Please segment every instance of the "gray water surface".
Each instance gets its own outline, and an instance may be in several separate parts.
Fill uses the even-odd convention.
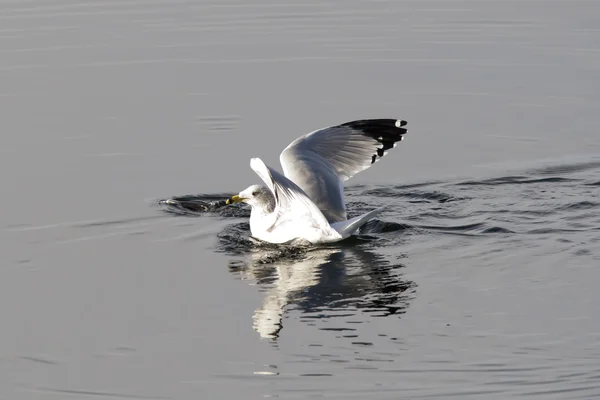
[[[587,399],[600,396],[600,211],[600,79],[600,7],[593,1],[314,1],[283,4],[152,0],[72,1],[0,1],[0,171],[4,200],[0,223],[0,399],[120,398],[127,399],[268,398],[496,398]],[[247,210],[236,208],[203,213],[168,213],[158,199],[198,193],[200,200],[236,192],[259,180],[249,167],[249,157],[258,156],[277,169],[279,152],[300,134],[350,120],[377,117],[408,120],[406,140],[373,167],[348,182],[349,211],[357,213],[393,202],[377,224],[349,243],[297,253],[255,247],[248,241]]]

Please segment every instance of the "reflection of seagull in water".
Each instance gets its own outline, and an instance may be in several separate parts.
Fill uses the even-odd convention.
[[[402,264],[392,264],[382,256],[355,247],[351,248],[322,248],[307,252],[301,259],[285,257],[265,265],[264,259],[270,259],[278,253],[269,254],[266,250],[253,253],[243,265],[232,267],[243,279],[252,279],[265,289],[263,303],[253,314],[253,327],[263,338],[277,339],[282,328],[286,307],[292,305],[306,312],[332,313],[334,308],[341,309],[363,309],[383,315],[400,314],[404,312],[409,298],[405,291],[413,287],[415,283],[401,279],[396,271]]]
[[[264,338],[276,338],[279,332],[283,327],[282,323],[284,311],[290,300],[290,295],[300,292],[319,283],[319,267],[329,255],[341,251],[340,249],[322,249],[317,252],[313,252],[304,260],[297,262],[285,262],[276,264],[274,272],[276,279],[272,288],[267,291],[261,306],[255,312],[253,316],[253,328]]]
[[[406,131],[406,121],[393,119],[372,119],[354,121],[317,130],[295,140],[283,150],[280,156],[284,176],[266,165],[260,158],[251,158],[251,167],[267,186],[253,185],[229,199],[226,203],[245,202],[251,206],[250,225],[252,236],[263,241],[273,243],[286,243],[297,239],[315,244],[340,241],[350,236],[369,220],[382,211],[383,206],[360,216],[347,220],[343,192],[344,182],[370,166],[381,158],[402,139]]]

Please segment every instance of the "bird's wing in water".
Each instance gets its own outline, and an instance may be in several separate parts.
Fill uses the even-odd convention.
[[[380,159],[403,138],[407,131],[405,127],[407,121],[392,119],[368,119],[354,121],[317,130],[295,140],[282,151],[280,160],[285,176],[301,188],[323,213],[330,223],[346,220],[346,210],[343,193],[345,181],[367,168]]]

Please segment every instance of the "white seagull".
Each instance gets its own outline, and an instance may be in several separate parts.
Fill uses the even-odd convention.
[[[259,158],[251,158],[250,166],[267,186],[253,185],[227,200],[227,204],[243,202],[251,206],[250,227],[252,236],[262,241],[277,244],[286,243],[297,240],[314,244],[336,242],[349,237],[369,220],[382,211],[385,207],[378,208],[355,218],[347,219],[344,198],[344,182],[380,159],[401,140],[406,132],[406,121],[394,119],[368,119],[354,121],[317,130],[295,140],[283,150],[279,158],[285,175],[270,168]]]

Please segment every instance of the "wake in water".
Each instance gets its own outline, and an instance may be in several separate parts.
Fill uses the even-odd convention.
[[[440,235],[456,235],[477,237],[498,236],[505,238],[546,233],[593,232],[599,229],[600,202],[599,181],[600,162],[595,160],[581,163],[554,165],[533,169],[519,174],[478,180],[467,180],[451,182],[429,182],[407,185],[373,187],[355,186],[346,189],[349,217],[361,214],[370,209],[389,203],[390,197],[403,207],[390,208],[383,213],[382,218],[368,222],[347,245],[359,245],[372,249],[403,244],[406,238],[427,238],[435,248],[435,242],[431,239]],[[249,227],[247,221],[249,210],[243,206],[235,205],[225,206],[225,200],[231,193],[181,196],[160,200],[158,204],[164,212],[187,217],[201,217],[209,215],[215,217],[247,220],[231,224],[220,234],[217,250],[233,255],[241,255],[257,247],[257,243],[249,238]]]
[[[208,215],[226,218],[245,219],[249,218],[250,212],[247,206],[236,204],[226,205],[227,194],[199,194],[193,195],[176,196],[166,199],[160,200],[156,203],[163,211],[174,215],[192,217],[199,217]],[[305,246],[285,245],[276,245],[258,241],[249,236],[250,229],[247,221],[228,226],[219,236],[221,246],[217,249],[228,253],[239,255],[252,248],[272,249],[295,249],[289,251],[298,251]],[[395,222],[388,222],[374,218],[361,227],[359,234],[348,239],[345,244],[354,244],[370,240],[369,234],[397,232],[412,229],[411,225]],[[366,209],[373,208],[369,204],[361,202],[353,202],[348,205],[349,218],[364,213]],[[318,247],[328,247],[322,245]]]

